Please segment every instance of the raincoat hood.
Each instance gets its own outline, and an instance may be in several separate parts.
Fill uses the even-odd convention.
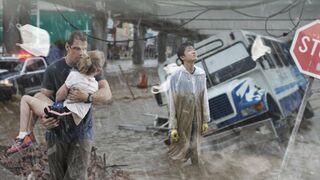
[[[205,75],[205,71],[200,68],[196,66],[193,67],[195,67],[195,71],[192,75],[198,76],[199,75]],[[181,64],[180,68],[183,72],[188,73],[191,73],[189,72],[188,72],[184,66],[182,65]]]
[[[151,91],[151,93],[155,94],[163,92],[167,92],[169,88],[170,84],[169,86],[170,79],[172,75],[173,74],[179,70],[182,70],[179,72],[181,72],[185,73],[190,74],[183,65],[179,66],[176,65],[176,63],[171,63],[164,67],[163,70],[164,70],[166,74],[166,78],[164,82],[160,85],[152,86]],[[195,71],[193,74],[193,75],[198,76],[200,75],[205,76],[205,71],[200,68],[196,66],[195,67]],[[160,78],[161,80],[161,77]]]

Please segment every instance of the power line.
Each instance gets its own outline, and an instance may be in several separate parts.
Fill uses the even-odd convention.
[[[193,4],[199,7],[205,7],[205,10],[204,10],[193,17],[187,21],[178,26],[176,29],[178,29],[191,22],[201,15],[211,10],[223,10],[221,9],[217,9],[217,7],[217,6],[216,6],[207,7],[198,3],[192,2],[194,1],[189,0],[188,2]],[[263,4],[267,3],[267,2],[262,1],[260,2],[249,4],[245,6],[240,6],[230,7],[228,6],[224,8],[226,9],[235,9],[240,8],[238,9],[252,7]],[[279,0],[273,0],[269,2],[268,3],[278,1]],[[218,7],[221,8],[221,6],[218,6]]]
[[[302,1],[300,0],[296,0],[291,4],[290,4],[278,11],[270,15],[266,16],[259,16],[248,14],[238,10],[234,9],[231,10],[239,14],[249,17],[261,19],[265,19],[265,30],[268,35],[278,38],[281,37],[286,36],[295,30],[301,21],[301,18],[303,13],[304,7],[306,0],[303,0],[303,5],[303,6],[300,12],[299,19],[296,25],[295,23],[294,23],[290,13],[292,9],[296,7],[300,4],[302,3]],[[295,26],[292,28],[287,32],[285,32],[281,35],[275,35],[269,32],[268,27],[268,23],[272,17],[274,17],[280,14],[286,13],[288,12],[289,14],[289,18],[292,23]]]
[[[215,10],[232,10],[241,9],[258,6],[258,5],[272,3],[280,0],[271,0],[267,2],[263,1],[262,1],[255,3],[243,5],[229,6],[224,5],[220,6],[210,6],[202,5],[198,3],[189,0],[186,2],[188,2],[194,5],[190,5],[181,4],[165,2],[160,2],[160,4],[166,4],[168,5],[182,7],[180,6],[194,7],[198,7],[196,8],[202,7],[202,9],[189,9],[182,11],[170,14],[165,14],[167,15],[161,14],[162,15],[154,14],[148,14],[148,16],[159,17],[166,17],[178,15],[180,14],[193,12],[202,11],[199,13],[200,15],[194,15],[197,17],[199,16],[204,13],[203,11],[208,12],[206,11]],[[195,19],[194,17],[190,19]],[[157,4],[156,1],[155,3]],[[158,3],[159,5],[159,2]]]
[[[189,3],[193,4],[193,6],[198,7],[203,7],[206,9],[204,10],[193,17],[187,21],[178,26],[176,29],[178,29],[182,27],[191,22],[201,15],[211,10],[225,10],[230,9],[240,13],[242,12],[236,10],[239,9],[253,7],[263,4],[271,3],[280,0],[272,0],[268,2],[262,1],[255,3],[239,6],[208,6],[202,5],[198,3],[188,0]],[[273,17],[278,14],[282,13],[283,11],[287,11],[291,8],[295,6],[295,2],[293,5],[289,5],[284,8],[278,12],[273,14],[268,17],[267,16],[266,22],[270,17]],[[166,4],[174,5],[178,5],[180,6],[181,4],[168,3]],[[253,16],[256,18],[266,18],[266,17]],[[265,29],[269,35],[271,35],[266,28]],[[298,0],[296,0],[297,3]],[[244,14],[246,13],[241,13]]]
[[[291,12],[292,9],[290,9],[288,13],[289,13],[289,18],[293,25],[296,26],[295,22],[294,22],[292,17]],[[301,19],[302,15],[301,17],[302,13],[301,12],[303,11],[305,4],[306,1],[305,1],[302,6],[300,13],[299,20],[297,23],[300,23]]]
[[[300,23],[302,15],[304,10],[304,5],[305,7],[306,0],[304,0],[299,3],[304,3],[302,4],[302,8],[300,12],[299,19],[296,25],[287,32],[285,32],[281,35],[275,35],[269,32],[268,27],[267,29],[267,24],[270,18],[271,18],[279,14],[286,12],[290,12],[290,10],[294,7],[296,6],[292,6],[291,8],[284,10],[285,9],[284,7],[283,12],[281,11],[278,12],[280,13],[277,13],[272,16],[267,17],[265,21],[265,31],[266,31],[268,35],[278,38],[281,37],[286,36],[292,32],[297,28]]]
[[[108,41],[108,40],[93,36],[85,32],[84,32],[87,36],[93,39],[94,39],[105,42],[109,43],[120,42],[127,42],[134,41],[143,40],[154,39],[158,37],[156,36],[152,36],[145,38],[130,40],[132,39],[117,41]],[[76,30],[80,30],[80,28],[79,28],[69,21],[64,15],[58,8],[56,4],[54,4],[57,11],[62,17],[64,20],[66,22],[73,28]]]
[[[150,14],[150,16],[157,17],[164,17],[175,16],[181,14],[193,12],[196,12],[205,10],[206,8],[202,9],[198,9],[190,10],[186,10],[170,14]]]
[[[201,15],[209,11],[209,9],[207,9],[199,13],[187,21],[178,26],[176,29],[178,29],[189,23]]]
[[[182,27],[187,24],[191,22],[201,15],[211,10],[224,10],[229,9],[235,12],[243,15],[249,17],[261,19],[265,19],[265,28],[264,28],[267,34],[274,37],[279,37],[286,36],[295,30],[298,26],[301,21],[301,18],[303,13],[304,7],[306,0],[303,0],[303,7],[302,8],[300,12],[299,19],[297,23],[293,22],[290,12],[291,10],[292,9],[299,5],[302,1],[300,0],[296,0],[291,4],[288,5],[277,12],[274,13],[268,16],[260,16],[252,15],[242,12],[236,9],[238,9],[252,7],[263,4],[270,3],[277,1],[279,0],[277,0],[266,2],[263,1],[243,6],[233,6],[235,7],[229,6],[207,6],[207,7],[198,3],[188,0],[187,2],[191,3],[192,5],[179,4],[175,3],[167,3],[161,2],[164,4],[172,5],[177,6],[199,7],[203,7],[207,8],[190,19],[186,22],[180,25],[178,28]],[[267,25],[268,25],[268,22],[271,18],[281,14],[289,12],[289,18],[292,23],[295,26],[292,28],[287,32],[285,32],[281,35],[275,35],[269,32]],[[182,11],[183,13],[187,11]]]
[[[215,10],[220,10],[237,9],[244,9],[250,7],[259,6],[257,5],[272,3],[281,0],[270,0],[267,2],[262,0],[262,1],[257,2],[249,4],[239,5],[202,5],[198,3],[196,3],[190,0],[186,1],[190,3],[191,4],[187,4],[177,3],[180,1],[170,2],[159,2],[158,0],[157,4],[160,4],[169,5],[172,7],[193,7],[191,8],[200,7],[205,7],[206,9]],[[183,2],[185,2],[184,0]]]
[[[282,13],[286,12],[292,8],[298,5],[300,3],[296,3],[300,0],[295,0],[295,2],[286,6],[287,7],[283,8],[280,10],[267,16],[259,16],[253,15],[240,11],[236,9],[230,9],[233,11],[239,14],[249,17],[261,19],[265,19],[271,16],[273,17],[274,16],[280,14],[278,13]]]
[[[301,20],[306,0],[303,0],[303,5],[301,9],[299,19],[296,25],[291,16],[290,11],[297,6],[302,2],[301,0],[296,0],[291,4],[290,4],[278,11],[274,13],[267,16],[261,16],[251,15],[238,10],[238,9],[242,9],[256,6],[269,3],[272,3],[280,0],[272,0],[267,2],[263,1],[258,2],[245,5],[237,6],[207,6],[188,0],[187,2],[191,3],[193,7],[201,8],[199,9],[194,9],[186,10],[170,14],[162,15],[152,14],[148,14],[148,16],[157,17],[167,17],[185,13],[195,12],[202,11],[195,15],[191,18],[171,30],[172,31],[178,30],[196,19],[200,16],[212,10],[231,10],[235,12],[243,15],[249,17],[260,19],[264,19],[265,23],[265,27],[264,28],[267,33],[271,36],[278,37],[286,36],[287,35],[297,28]],[[268,27],[268,23],[272,17],[274,17],[278,15],[289,11],[289,18],[292,23],[295,26],[289,30],[281,35],[275,35],[270,33]],[[106,42],[127,42],[139,40],[145,40],[150,39],[157,38],[157,36],[153,36],[146,38],[137,39],[131,40],[131,39],[119,41],[109,41],[101,38],[95,37],[91,35],[86,33],[88,37],[98,40]],[[58,13],[62,16],[65,21],[74,29],[78,30],[80,29],[70,22],[60,11],[56,5],[55,5]],[[184,4],[171,3],[159,2],[165,4],[172,6],[181,6]]]

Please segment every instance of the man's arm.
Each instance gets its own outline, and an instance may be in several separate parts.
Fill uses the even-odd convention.
[[[98,81],[98,90],[94,93],[92,95],[92,103],[96,105],[105,104],[110,103],[112,98],[112,94],[110,88],[110,87],[107,81],[103,79],[103,80]],[[72,88],[69,93],[68,95],[68,99],[75,103],[78,102],[86,102],[88,99],[89,94],[88,93],[76,88]]]
[[[56,94],[56,101],[60,101],[65,100],[68,94],[68,89],[65,83],[59,88],[59,89]]]
[[[98,91],[95,92],[92,96],[93,101],[92,103],[96,105],[101,104],[106,104],[110,102],[111,102],[112,96],[112,95],[109,84],[108,83],[106,80],[101,80],[99,81],[98,82]]]

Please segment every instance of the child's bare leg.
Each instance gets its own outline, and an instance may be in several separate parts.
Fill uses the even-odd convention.
[[[51,104],[47,101],[44,101],[34,97],[32,97],[28,95],[24,95],[21,100],[20,111],[20,131],[19,136],[24,136],[30,131],[29,126],[32,123],[29,121],[33,121],[29,118],[32,117],[32,111],[36,116],[40,116],[44,115],[44,108]],[[22,134],[20,133],[23,132]]]
[[[32,131],[33,128],[38,118],[36,114],[34,114],[31,110],[29,121],[27,128],[27,131]],[[48,103],[49,105],[53,104],[53,101],[42,93],[40,92],[38,93],[37,93],[32,97],[34,97]]]

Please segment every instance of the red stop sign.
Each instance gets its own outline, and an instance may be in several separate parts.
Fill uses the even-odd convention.
[[[292,56],[300,71],[301,72],[310,76],[320,79],[320,20],[317,20],[313,22],[300,28],[296,31],[295,36],[290,49],[290,52]]]

